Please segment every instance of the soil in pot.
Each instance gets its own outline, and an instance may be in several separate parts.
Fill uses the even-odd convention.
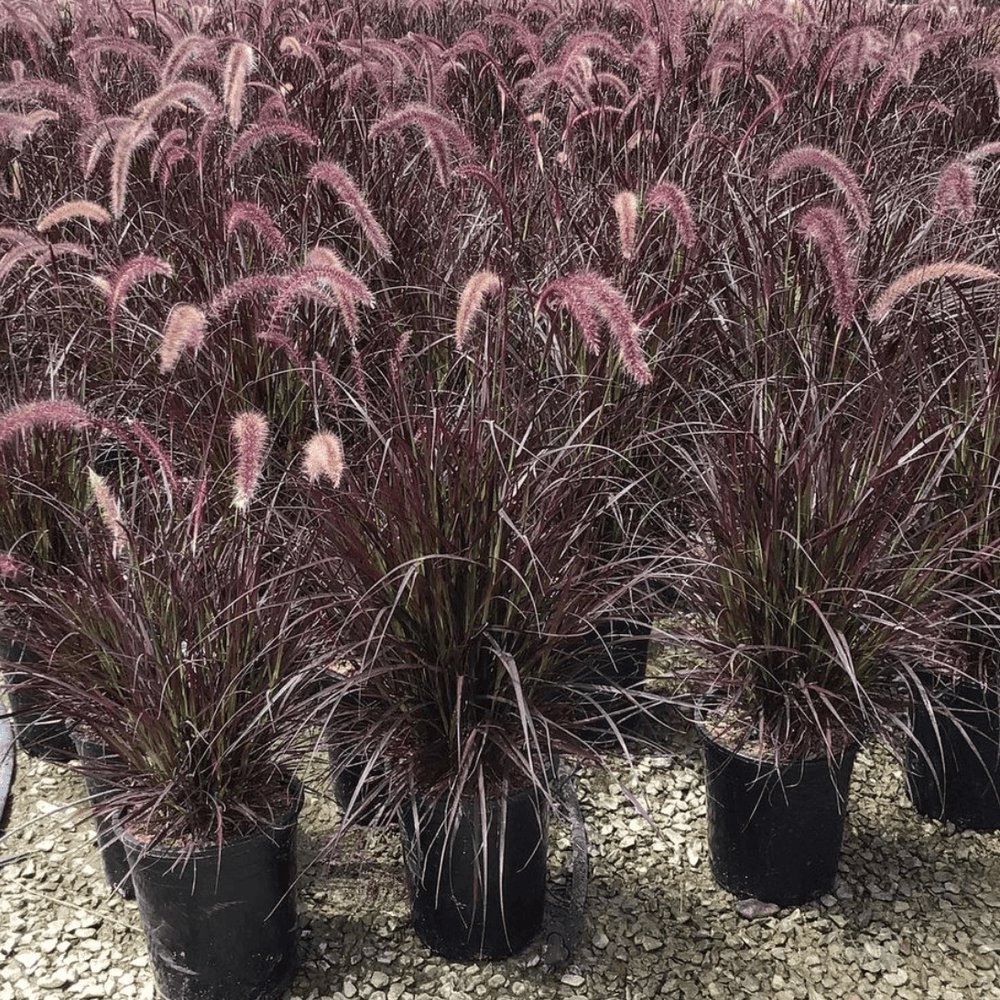
[[[134,899],[135,895],[124,846],[115,831],[113,818],[109,815],[97,815],[95,821],[98,843],[107,882],[124,899]],[[94,736],[75,730],[72,735],[77,757],[81,760],[103,760],[112,756],[105,744]],[[89,799],[93,805],[97,805],[111,794],[112,788],[106,781],[91,775],[84,775]]]
[[[9,685],[6,691],[11,710],[11,718],[18,747],[31,756],[42,759],[64,763],[75,759],[75,749],[66,720],[47,704],[42,694],[35,691],[29,693],[16,687],[27,679],[25,673],[16,670],[15,664],[38,662],[38,657],[22,643],[0,637],[0,656],[7,668],[4,675]]]
[[[431,804],[416,798],[400,810],[399,818],[409,882],[413,922],[417,935],[431,950],[450,960],[502,959],[520,952],[531,942],[543,924],[546,881],[548,809],[541,793],[531,786],[503,800],[487,800],[485,818],[478,800],[463,801],[455,822],[448,826],[445,803]]]
[[[294,803],[276,824],[214,846],[193,851],[186,859],[178,848],[144,845],[119,824],[117,828],[126,850],[147,939],[156,986],[166,1000],[276,1000],[284,994],[294,975],[299,934],[294,886],[296,874],[295,841],[297,818],[303,802],[302,786],[292,778],[288,786],[277,789],[280,794],[290,793]]]
[[[908,748],[906,782],[910,799],[918,812],[927,817],[953,823],[956,828],[989,831],[1000,830],[1000,719],[997,687],[967,677],[951,687],[933,690],[939,705],[930,712],[920,697],[911,711],[912,737]]]
[[[824,757],[784,762],[777,767],[773,759],[761,759],[738,751],[712,736],[701,726],[706,785],[709,854],[713,875],[720,886],[738,896],[786,906],[800,905],[834,890],[842,842],[850,777],[859,745],[853,743],[831,761]]]

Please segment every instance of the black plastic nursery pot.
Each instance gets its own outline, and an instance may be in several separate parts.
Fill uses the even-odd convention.
[[[167,1000],[276,1000],[284,994],[295,973],[299,933],[294,885],[296,875],[295,842],[297,819],[303,800],[302,785],[292,778],[288,788],[295,802],[278,823],[250,834],[193,852],[185,861],[178,849],[157,846],[147,847],[119,825],[117,829],[126,849],[147,941],[156,987]]]
[[[124,846],[115,830],[113,818],[109,815],[95,816],[95,827],[105,875],[109,886],[125,899],[134,899],[135,895]],[[72,737],[77,757],[81,760],[103,760],[113,756],[104,743],[95,737],[85,734],[78,729],[73,731]],[[112,788],[105,780],[89,775],[84,775],[89,799],[93,805],[97,805],[111,794]]]
[[[541,792],[531,786],[504,800],[487,800],[485,822],[479,800],[462,801],[456,823],[448,827],[444,802],[432,806],[416,798],[400,810],[399,818],[410,891],[413,924],[418,936],[432,951],[450,960],[502,959],[520,952],[531,942],[542,926],[546,885],[548,808]]]
[[[699,727],[702,740],[706,782],[709,855],[712,872],[719,885],[736,895],[786,906],[799,905],[833,891],[842,844],[850,777],[859,745],[852,744],[831,762],[826,757],[789,761],[776,767],[774,761],[750,756],[723,744]]]
[[[908,745],[906,783],[909,796],[916,810],[925,817],[952,822],[957,829],[992,831],[1000,830],[1000,722],[997,687],[967,678],[950,687],[933,690],[939,704],[931,710],[918,698],[909,716],[913,734]]]
[[[575,678],[585,683],[639,689],[645,679],[652,627],[647,623],[615,618],[596,621],[592,635],[573,641],[566,654]],[[586,737],[600,746],[611,747],[617,745],[614,727],[626,732],[635,728],[636,714],[632,703],[627,696],[610,692],[595,692],[592,696],[597,705],[589,706],[591,715],[606,712],[610,720],[602,715],[587,726]]]
[[[23,672],[8,668],[4,675],[8,683],[6,693],[10,705],[12,722],[17,746],[32,757],[65,763],[75,758],[75,750],[69,727],[65,719],[46,703],[43,695],[37,692],[29,693],[16,687],[27,679]],[[38,658],[31,650],[21,643],[0,637],[0,658],[8,665],[38,662]]]
[[[334,800],[342,812],[348,811],[353,798],[355,802],[354,813],[352,820],[353,824],[359,826],[386,826],[392,823],[392,815],[380,807],[387,801],[384,789],[380,784],[380,779],[384,774],[384,769],[377,765],[366,779],[364,775],[365,765],[362,761],[344,767],[336,772],[333,782]]]

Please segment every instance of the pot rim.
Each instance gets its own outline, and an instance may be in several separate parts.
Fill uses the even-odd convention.
[[[154,839],[147,841],[139,839],[129,832],[127,821],[120,812],[113,814],[114,831],[126,847],[130,847],[141,856],[154,856],[166,859],[172,858],[186,861],[203,859],[218,855],[220,848],[218,843],[191,848],[158,842]],[[221,846],[227,848],[245,843],[264,834],[280,832],[294,827],[304,804],[304,785],[294,774],[287,773],[288,782],[281,786],[291,792],[293,800],[288,810],[274,823],[258,826],[249,832],[235,837],[224,838]]]
[[[770,764],[775,771],[787,767],[816,765],[820,764],[841,763],[849,757],[855,755],[861,748],[863,741],[853,737],[835,754],[819,753],[804,757],[800,756],[788,755],[780,758],[773,754],[768,755],[749,753],[713,735],[704,723],[703,700],[695,704],[693,724],[699,737],[703,743],[710,743],[733,758],[756,764]]]

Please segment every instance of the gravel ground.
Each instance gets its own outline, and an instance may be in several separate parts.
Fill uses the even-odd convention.
[[[883,748],[861,752],[854,773],[840,876],[835,896],[758,920],[739,916],[734,898],[714,885],[705,854],[705,802],[698,755],[689,741],[673,757],[643,757],[632,786],[644,789],[657,830],[638,817],[616,784],[596,775],[578,775],[577,785],[591,843],[588,909],[583,936],[570,964],[554,971],[543,962],[540,943],[505,963],[452,964],[431,955],[410,930],[398,839],[390,833],[357,831],[333,862],[312,862],[336,820],[335,806],[313,792],[300,819],[300,914],[303,930],[301,967],[286,1000],[435,1000],[514,997],[619,1000],[659,997],[796,1000],[891,998],[903,1000],[976,1000],[1000,997],[1000,834],[955,833],[915,816],[904,795],[899,768]],[[104,882],[91,824],[74,818],[72,806],[85,794],[81,779],[64,768],[20,755],[0,851],[0,1000],[70,997],[154,997],[136,904],[111,895]],[[565,887],[572,866],[567,822],[553,823],[549,869],[553,898]]]

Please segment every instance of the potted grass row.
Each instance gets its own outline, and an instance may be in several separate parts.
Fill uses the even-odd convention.
[[[5,674],[25,750],[81,757],[115,885],[140,899],[158,987],[167,997],[281,996],[295,967],[294,829],[303,794],[296,763],[319,752],[344,808],[331,848],[355,821],[395,823],[411,884],[414,928],[427,946],[452,959],[498,958],[524,948],[543,922],[547,825],[562,759],[597,767],[628,750],[665,706],[694,720],[703,739],[713,874],[732,893],[788,906],[828,892],[835,876],[854,756],[866,740],[887,739],[904,761],[915,808],[961,827],[996,827],[997,288],[996,14],[975,6],[681,5],[666,18],[645,3],[541,8],[375,4],[356,9],[232,2],[212,8],[68,5],[31,19],[0,12],[0,290],[6,358],[0,394],[0,526]],[[267,936],[244,961],[233,946],[250,924],[216,926],[221,903],[238,901]],[[680,648],[668,676],[642,681],[648,636]]]

